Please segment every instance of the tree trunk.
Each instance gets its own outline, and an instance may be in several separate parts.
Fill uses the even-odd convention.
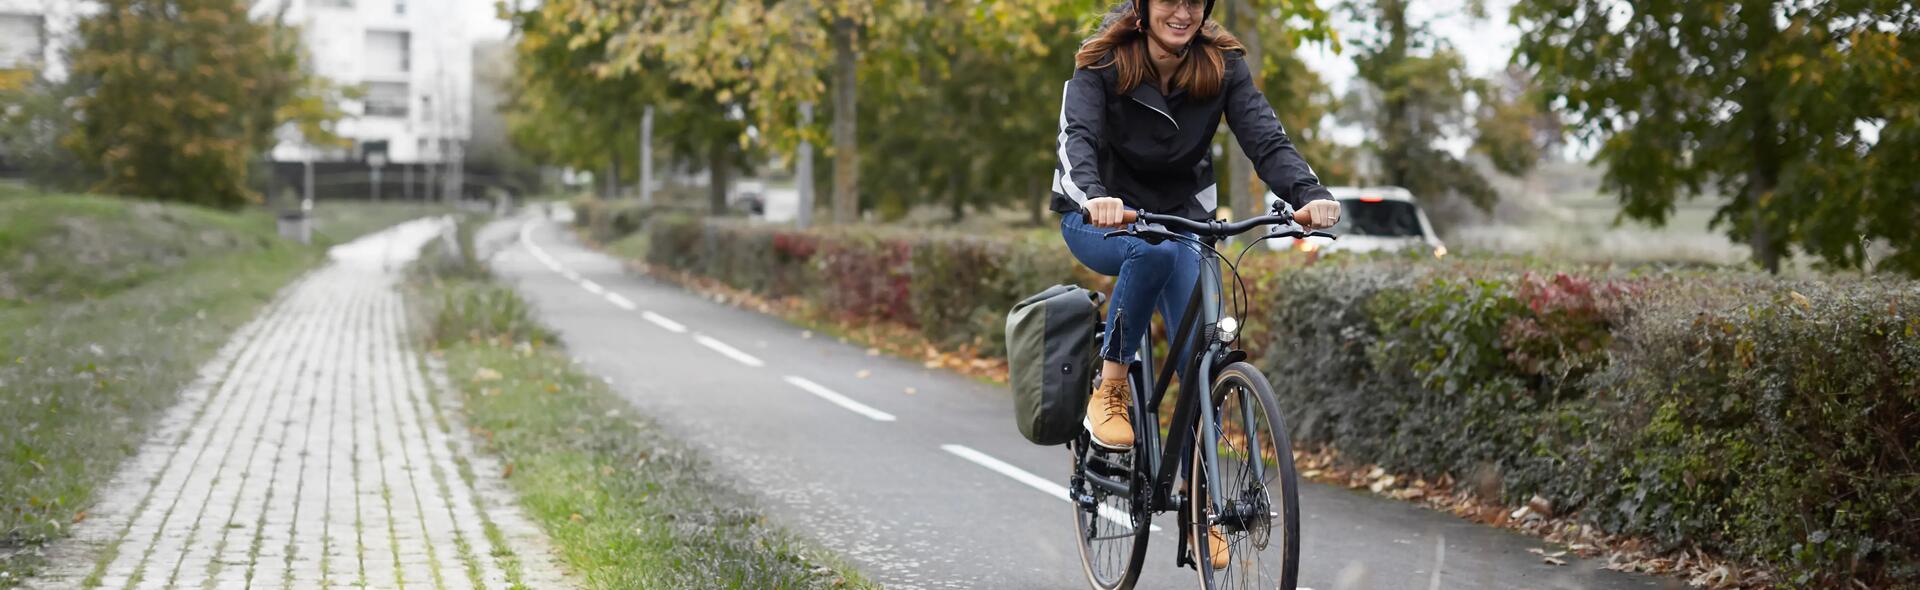
[[[1753,114],[1750,132],[1752,169],[1748,172],[1747,195],[1750,216],[1749,241],[1755,262],[1770,274],[1778,274],[1782,255],[1782,236],[1775,236],[1769,220],[1773,192],[1778,185],[1780,162],[1777,145],[1779,134],[1769,109],[1772,96],[1763,76],[1756,76],[1746,83],[1742,111]],[[1758,52],[1772,45],[1776,30],[1771,13],[1767,11],[1743,11],[1745,23],[1749,30],[1749,51]]]
[[[727,196],[731,173],[730,146],[726,139],[715,139],[710,146],[708,168],[709,166],[710,213],[717,216],[727,214]]]
[[[855,24],[851,18],[843,16],[835,20],[834,37],[835,64],[833,78],[834,102],[834,193],[833,197],[834,223],[849,224],[857,221],[859,211],[858,176],[857,116],[856,107],[857,81],[856,58],[854,47]]]
[[[1042,194],[1048,190],[1043,184],[1037,175],[1029,179],[1029,187],[1025,194],[1040,197],[1036,206],[1029,208],[1031,221],[1034,226],[1042,226],[1044,215],[1049,209],[1051,194]]]
[[[1229,133],[1229,153],[1228,186],[1223,187],[1230,195],[1230,202],[1235,219],[1244,219],[1260,215],[1264,204],[1257,176],[1257,170],[1243,149],[1237,137]],[[1246,48],[1245,61],[1256,87],[1261,79],[1259,72],[1263,61],[1258,27],[1258,15],[1253,13],[1245,2],[1238,2],[1230,6],[1231,21]]]

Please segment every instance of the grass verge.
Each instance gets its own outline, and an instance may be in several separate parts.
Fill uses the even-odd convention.
[[[47,195],[7,189],[0,199],[0,292],[0,588],[10,588],[43,565],[42,549],[85,518],[95,491],[144,440],[150,419],[175,402],[178,393],[222,344],[283,286],[324,260],[324,247],[426,212],[417,207],[322,204],[316,245],[304,246],[277,239],[271,215],[259,210],[231,213],[192,207],[83,195]]]
[[[417,323],[445,364],[471,429],[484,440],[483,448],[501,457],[506,478],[530,516],[548,533],[559,553],[587,588],[876,588],[831,555],[776,527],[754,508],[751,498],[717,475],[701,455],[661,431],[602,382],[580,371],[546,331],[532,320],[526,305],[511,289],[494,284],[472,257],[469,232],[463,230],[459,251],[434,248],[423,256],[409,285]]]

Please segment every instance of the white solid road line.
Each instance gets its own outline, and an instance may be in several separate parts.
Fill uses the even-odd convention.
[[[637,306],[631,301],[617,293],[608,292],[605,297],[615,305],[629,311],[637,310]]]
[[[664,329],[676,333],[684,333],[688,329],[683,325],[651,311],[642,311],[642,317]]]
[[[1064,501],[1072,502],[1068,491],[1065,487],[978,451],[962,445],[954,444],[941,445],[943,450],[982,466]],[[1104,502],[1099,508],[1100,516],[1121,526],[1133,526],[1131,516]],[[1158,531],[1160,527],[1152,525],[1151,530]]]
[[[693,338],[702,345],[751,367],[764,367],[764,362],[759,359],[722,342],[702,334],[694,334]]]
[[[607,292],[602,286],[595,282],[590,280],[581,280],[580,285],[589,292],[596,295],[603,295]]]
[[[844,408],[877,421],[890,422],[897,420],[895,416],[860,403],[809,380],[795,376],[785,376],[785,381],[812,394]]]

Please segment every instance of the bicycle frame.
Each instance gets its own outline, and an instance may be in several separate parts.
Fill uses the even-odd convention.
[[[1133,454],[1147,459],[1145,472],[1153,474],[1149,487],[1152,493],[1142,497],[1134,492],[1131,472],[1117,480],[1092,468],[1085,471],[1088,482],[1112,494],[1143,500],[1147,512],[1164,512],[1182,509],[1188,500],[1175,485],[1193,445],[1192,435],[1198,427],[1199,441],[1210,441],[1202,447],[1207,466],[1206,482],[1218,481],[1218,448],[1213,443],[1219,436],[1214,404],[1199,402],[1212,399],[1212,377],[1217,361],[1220,366],[1234,362],[1237,351],[1228,350],[1215,329],[1221,317],[1220,300],[1222,278],[1218,253],[1213,248],[1215,238],[1197,238],[1209,247],[1200,249],[1203,270],[1180,327],[1171,331],[1168,359],[1182,358],[1179,350],[1186,347],[1194,352],[1183,357],[1192,369],[1181,373],[1183,394],[1177,401],[1166,441],[1162,442],[1158,423],[1159,409],[1171,383],[1170,375],[1155,376],[1150,334],[1142,336],[1141,358],[1129,368],[1139,384],[1152,384],[1151,396],[1142,396],[1135,387],[1133,406],[1137,435]],[[1206,487],[1212,506],[1227,506],[1217,486]],[[1262,462],[1254,461],[1255,477],[1264,477]],[[1241,405],[1250,423],[1252,407]],[[1256,447],[1247,449],[1256,456],[1262,451]],[[1259,444],[1250,437],[1250,447]]]

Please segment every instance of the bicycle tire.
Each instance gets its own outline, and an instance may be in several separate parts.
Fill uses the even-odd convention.
[[[1216,373],[1212,400],[1220,426],[1220,441],[1215,443],[1220,459],[1219,482],[1207,481],[1204,449],[1197,439],[1193,449],[1189,482],[1198,482],[1186,505],[1196,571],[1204,590],[1243,589],[1296,590],[1300,563],[1298,482],[1292,457],[1290,440],[1270,385],[1264,375],[1245,362],[1235,362]],[[1211,539],[1206,533],[1216,508],[1209,506],[1207,489],[1218,484],[1229,507],[1222,511],[1241,515],[1222,517],[1222,528],[1230,548],[1228,567],[1216,571],[1209,560]],[[1263,477],[1251,478],[1254,456],[1248,441],[1259,441]],[[1233,459],[1236,448],[1245,460]]]
[[[1136,584],[1143,569],[1151,524],[1151,515],[1145,511],[1140,492],[1146,477],[1135,458],[1140,451],[1125,453],[1105,453],[1090,443],[1090,435],[1083,431],[1069,446],[1073,460],[1073,475],[1069,489],[1069,504],[1074,512],[1075,531],[1085,576],[1094,590],[1129,590]],[[1111,465],[1113,460],[1123,460],[1133,494],[1123,498],[1107,494],[1084,481],[1085,471],[1089,465],[1089,456],[1098,452]],[[1087,509],[1080,500],[1081,494],[1093,494],[1094,509]],[[1132,530],[1117,522],[1122,516],[1132,521]],[[1096,548],[1095,540],[1112,541]]]

